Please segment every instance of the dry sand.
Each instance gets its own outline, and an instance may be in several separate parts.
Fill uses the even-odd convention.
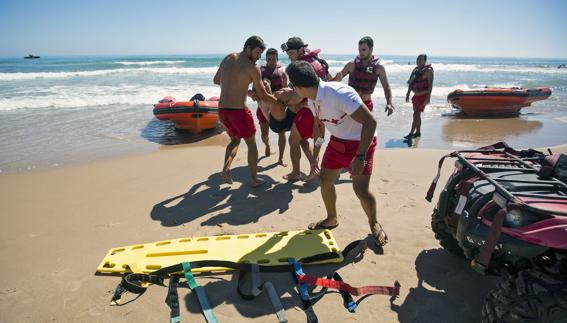
[[[222,147],[191,146],[187,145],[148,154],[50,170],[0,175],[0,212],[2,219],[0,230],[1,269],[0,284],[0,322],[78,321],[83,322],[163,322],[169,319],[169,309],[164,302],[167,290],[155,285],[138,299],[123,306],[109,306],[110,298],[119,278],[94,276],[96,267],[110,248],[140,243],[191,236],[280,231],[301,229],[324,216],[324,208],[317,185],[302,183],[290,184],[280,179],[290,168],[275,167],[276,155],[260,160],[261,175],[271,182],[258,189],[250,189],[245,148],[241,149],[233,165],[233,186],[221,185],[219,173],[224,152]],[[434,204],[425,202],[424,196],[435,173],[437,160],[446,152],[431,150],[377,150],[371,188],[378,200],[378,217],[391,239],[381,255],[369,250],[359,263],[345,265],[340,272],[345,281],[355,286],[372,285],[391,285],[397,279],[401,284],[401,296],[391,304],[386,296],[373,296],[363,301],[355,314],[345,311],[339,294],[329,294],[314,306],[320,322],[479,322],[484,295],[498,282],[497,278],[481,276],[468,268],[466,263],[440,248],[430,229],[430,217]],[[221,322],[232,321],[277,322],[264,295],[253,301],[242,300],[236,293],[236,275],[225,274],[221,276],[196,278],[205,288],[214,311]],[[366,218],[352,189],[348,174],[342,174],[337,189],[340,226],[332,232],[342,248],[352,241],[367,237],[368,229]],[[283,300],[290,322],[305,322],[305,317],[289,274],[274,274],[263,277],[274,282]],[[195,296],[186,289],[179,289],[183,322],[204,322]],[[439,183],[444,182],[452,167],[449,162]],[[318,272],[330,269],[312,265],[307,272]]]

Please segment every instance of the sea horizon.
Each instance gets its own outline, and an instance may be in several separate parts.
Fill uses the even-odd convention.
[[[210,52],[212,53],[196,53],[162,54],[158,53],[140,54],[125,54],[121,53],[113,54],[51,54],[31,53],[23,54],[19,56],[15,55],[0,55],[0,59],[19,59],[31,54],[32,55],[40,56],[42,58],[78,58],[99,57],[103,58],[110,57],[150,57],[157,56],[164,57],[187,56],[223,56],[234,52],[238,52],[238,50],[237,50],[220,53]],[[525,59],[548,60],[567,60],[567,57],[543,57],[521,56],[495,56],[489,55],[485,56],[463,55],[436,55],[425,52],[429,57],[446,58],[465,58],[508,59]],[[412,54],[379,53],[375,52],[374,55],[381,56],[387,56],[410,57],[416,58],[420,53]],[[322,51],[323,55],[327,55],[354,56],[358,55],[355,50],[351,53],[337,53],[325,52],[323,47]],[[286,55],[280,51],[279,46],[274,47],[278,50],[280,55]],[[319,49],[315,47],[311,49]],[[263,54],[265,56],[265,50]],[[268,46],[267,48],[272,48]]]
[[[171,123],[157,121],[152,114],[153,104],[165,96],[173,96],[179,100],[188,99],[196,93],[202,93],[205,97],[218,96],[221,90],[211,80],[225,54],[44,56],[40,59],[29,60],[22,57],[0,58],[0,134],[4,138],[0,143],[0,172],[16,172],[45,168],[155,150],[161,147],[200,141],[174,129]],[[443,56],[429,56],[428,61],[434,67],[435,77],[431,101],[423,115],[423,137],[408,146],[414,148],[459,149],[463,147],[470,148],[502,139],[526,148],[563,144],[567,135],[567,69],[557,69],[563,62],[557,59]],[[535,103],[513,118],[497,119],[459,118],[445,98],[455,89],[468,90],[486,87],[550,87],[553,93],[548,100]],[[373,95],[375,106],[374,114],[379,123],[378,134],[380,148],[409,148],[402,138],[409,131],[412,111],[411,104],[405,103],[406,81],[415,65],[415,56],[378,54],[387,73],[396,110],[391,117],[384,117],[383,110],[385,103],[383,88],[378,84]],[[322,51],[322,57],[329,62],[331,75],[337,73],[356,54],[329,54]],[[289,62],[286,55],[280,53],[280,62],[286,66]],[[249,107],[255,112],[256,103],[249,101]],[[270,141],[275,145],[276,135],[270,134]],[[260,151],[259,129],[257,135]],[[256,63],[264,63],[263,58]]]

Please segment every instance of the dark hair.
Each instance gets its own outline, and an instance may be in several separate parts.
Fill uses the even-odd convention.
[[[361,45],[365,43],[367,44],[370,49],[372,49],[374,44],[373,39],[369,36],[365,36],[359,40],[358,44]]]
[[[418,56],[418,60],[420,57],[424,57],[423,58],[426,63],[427,59],[427,55],[425,54],[421,54],[419,55]]]
[[[296,61],[287,66],[286,71],[289,77],[290,81],[294,86],[305,87],[313,87],[319,85],[319,78],[310,64],[304,61]]]
[[[260,49],[265,50],[266,48],[266,46],[262,38],[258,36],[252,36],[248,38],[244,44],[244,51],[247,47],[252,49],[253,50],[257,48],[262,48]]]
[[[268,55],[275,55],[277,59],[278,57],[278,51],[274,48],[269,48],[266,53],[266,57]]]

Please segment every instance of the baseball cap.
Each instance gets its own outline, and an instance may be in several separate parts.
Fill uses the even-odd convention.
[[[307,43],[306,45],[300,37],[290,37],[287,42],[282,44],[281,47],[284,52],[288,50],[300,49],[300,48],[309,46],[308,45]]]

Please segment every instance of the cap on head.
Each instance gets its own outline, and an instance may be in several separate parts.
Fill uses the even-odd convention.
[[[284,52],[288,50],[294,50],[309,46],[307,45],[309,44],[305,44],[300,37],[290,37],[287,42],[283,44],[282,45],[281,47]]]

